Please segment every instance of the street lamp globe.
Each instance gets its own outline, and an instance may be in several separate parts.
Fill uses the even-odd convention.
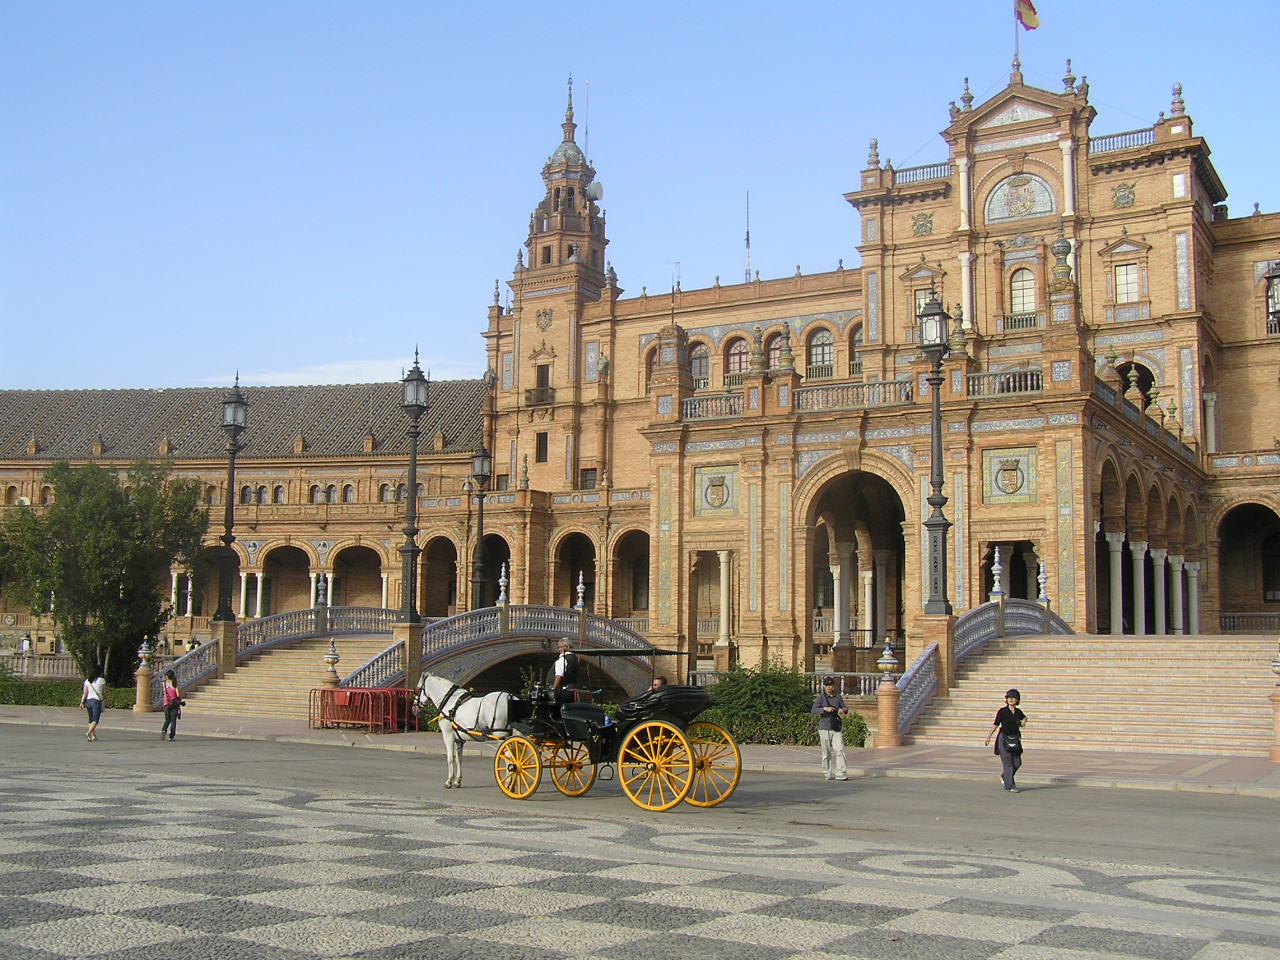
[[[233,386],[222,401],[223,409],[222,426],[229,439],[234,442],[245,428],[247,419],[247,410],[248,404],[239,387],[237,374]]]
[[[430,380],[425,377],[419,365],[418,357],[416,351],[413,365],[409,372],[402,381],[403,391],[402,407],[411,419],[415,421],[421,418],[429,406],[429,394]]]
[[[485,490],[492,476],[493,458],[483,445],[480,450],[472,456],[472,476],[479,490]]]
[[[921,344],[926,353],[932,355],[935,351],[941,354],[946,352],[949,342],[949,323],[952,318],[945,312],[935,290],[931,289],[930,294],[918,315],[921,337]]]

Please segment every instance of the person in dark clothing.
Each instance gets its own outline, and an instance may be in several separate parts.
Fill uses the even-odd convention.
[[[843,720],[850,713],[841,694],[836,692],[833,677],[823,677],[821,683],[821,688],[811,708],[811,713],[819,717],[818,726],[823,774],[826,780],[848,780],[847,774],[843,730]]]
[[[1005,696],[1005,705],[996,713],[992,729],[987,735],[984,745],[990,745],[992,735],[996,736],[995,754],[1002,758],[1002,785],[1004,790],[1013,793],[1019,793],[1015,780],[1015,776],[1022,763],[1022,751],[1021,732],[1027,721],[1025,713],[1019,708],[1020,700],[1020,692],[1016,689],[1009,689]]]
[[[572,642],[566,638],[562,638],[558,645],[558,656],[554,664],[552,685],[553,695],[557,702],[571,701],[574,697],[569,691],[579,689],[579,673],[580,665],[577,657],[572,651]]]

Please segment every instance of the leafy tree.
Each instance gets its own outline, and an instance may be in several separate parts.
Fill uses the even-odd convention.
[[[123,487],[116,472],[93,465],[73,467],[65,461],[54,464],[44,475],[54,492],[53,503],[46,507],[21,506],[7,511],[0,532],[0,563],[14,578],[8,587],[36,613],[52,601],[54,617],[66,646],[83,672],[104,675],[112,685],[129,684],[136,651],[146,637],[154,636],[170,616],[165,587],[171,562],[192,563],[208,525],[207,511],[199,505],[198,485],[192,480],[171,478],[168,465],[140,462],[133,466]]]

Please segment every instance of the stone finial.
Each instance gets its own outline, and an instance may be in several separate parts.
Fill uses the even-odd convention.
[[[323,657],[323,661],[326,665],[322,678],[322,685],[329,687],[337,687],[340,683],[340,679],[337,673],[336,666],[341,659],[336,646],[336,641],[331,638],[328,650]]]
[[[839,258],[838,263],[837,270],[843,272],[845,268],[844,265],[843,258]]]
[[[1021,71],[1021,65],[1020,56],[1015,54],[1011,65],[1010,82],[1011,85],[1023,85],[1024,81],[1024,77]]]
[[[528,469],[528,453],[522,455],[522,463],[519,484],[520,489],[525,490],[529,489],[530,483]]]
[[[523,251],[524,250],[520,249],[517,252],[516,271],[518,272],[524,270]]]
[[[1164,111],[1159,111],[1157,121],[1157,125],[1164,123],[1166,116]]]
[[[959,118],[961,112],[955,101],[951,100],[948,105],[950,120],[953,122]]]
[[[753,331],[753,342],[750,355],[749,368],[751,373],[765,373],[768,368],[767,361],[763,348],[763,328],[757,324]]]
[[[963,81],[963,91],[961,96],[962,112],[970,112],[972,108],[974,97],[970,90],[969,82],[969,78],[965,77]]]
[[[1066,65],[1065,74],[1063,78],[1064,90],[1064,94],[1070,95],[1075,93],[1075,82],[1077,78],[1073,75],[1071,65],[1071,59],[1067,58]]]
[[[1182,87],[1181,83],[1175,83],[1172,88],[1172,93],[1173,97],[1171,105],[1171,116],[1179,116],[1185,114],[1185,103],[1182,96]]]
[[[993,585],[989,598],[993,602],[1004,596],[1002,584],[1003,567],[1001,553],[1001,547],[995,544],[993,551],[992,571]]]
[[[795,276],[798,277],[802,276],[801,268],[799,264],[797,264],[795,270]]]
[[[493,293],[493,305],[500,305],[500,291],[499,280],[495,278]]]
[[[1046,564],[1042,561],[1039,565],[1038,581],[1039,591],[1038,602],[1046,606],[1049,604],[1050,599],[1047,592],[1048,580],[1048,576]]]
[[[795,360],[791,345],[790,332],[790,326],[784,326],[780,335],[781,339],[779,351],[779,359],[778,363],[780,371],[794,370],[795,364]]]
[[[878,169],[880,165],[880,159],[878,151],[878,138],[871,138],[869,142],[869,152],[867,162],[867,167],[870,168]]]
[[[27,456],[34,457],[39,453],[40,449],[38,441],[35,435],[32,434],[27,444]]]
[[[1126,377],[1128,384],[1124,392],[1124,397],[1137,406],[1141,404],[1142,396],[1138,386],[1138,370],[1136,364],[1131,363]]]
[[[607,262],[607,268],[606,275],[608,283],[611,288],[616,288],[618,284],[617,275],[611,262]]]
[[[1087,75],[1082,77],[1076,91],[1078,96],[1083,100],[1087,102],[1088,99],[1089,87]]]
[[[507,563],[503,562],[501,566],[499,581],[499,594],[497,600],[497,605],[504,605],[508,603],[507,587],[508,587]]]
[[[581,610],[585,609],[585,590],[584,573],[580,569],[576,590],[577,601],[574,609]]]

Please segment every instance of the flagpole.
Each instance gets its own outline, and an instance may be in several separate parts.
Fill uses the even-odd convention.
[[[1012,9],[1013,15],[1013,26],[1015,43],[1014,66],[1016,70],[1020,64],[1020,51],[1019,22],[1017,8],[1017,0],[1013,0]]]

